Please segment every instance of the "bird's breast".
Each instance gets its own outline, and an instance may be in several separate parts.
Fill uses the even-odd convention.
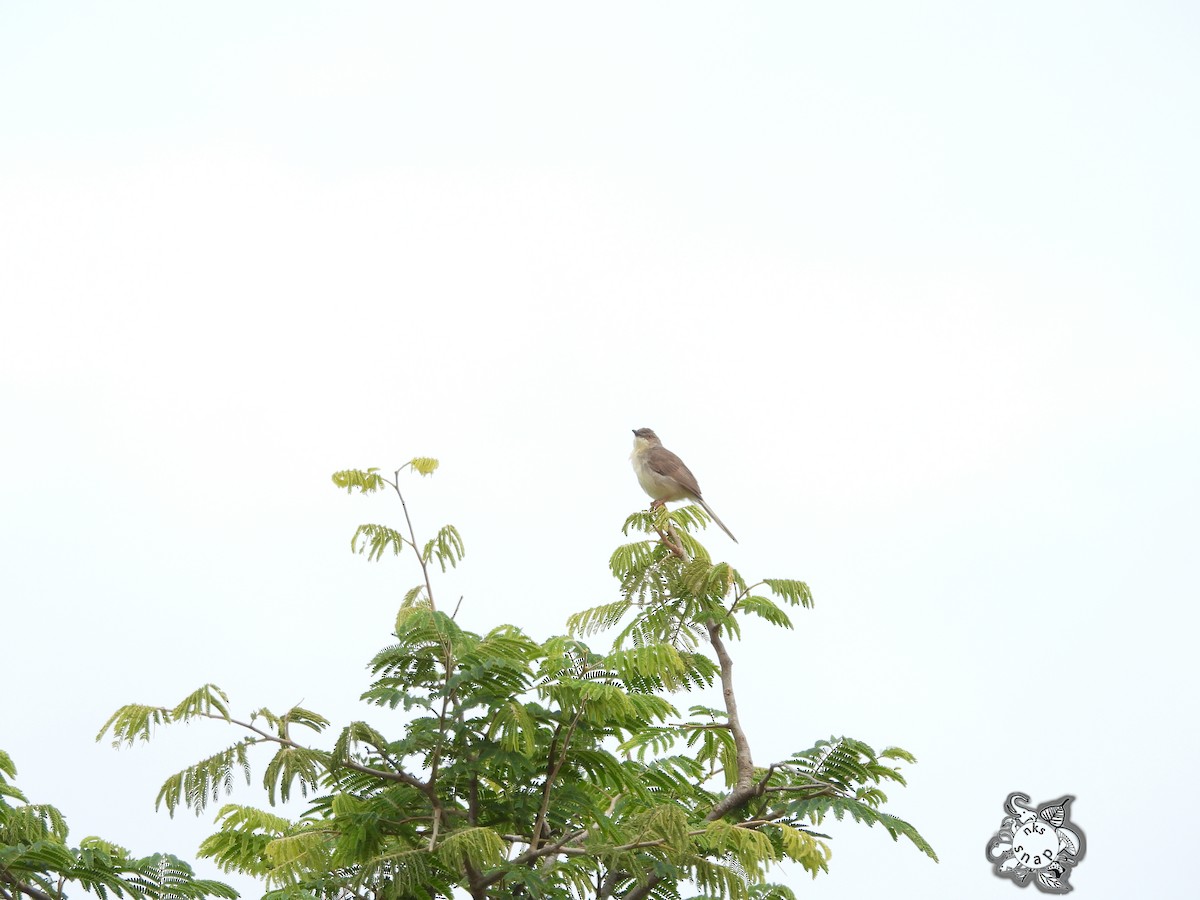
[[[674,479],[662,475],[652,469],[643,455],[635,451],[631,456],[631,462],[639,483],[645,492],[654,500],[671,501],[686,499],[688,495]]]

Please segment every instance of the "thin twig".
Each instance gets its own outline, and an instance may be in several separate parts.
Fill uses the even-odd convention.
[[[408,785],[416,788],[435,801],[435,797],[432,785],[402,771],[391,772],[366,766],[349,759],[343,759],[340,764],[356,772]],[[248,722],[212,713],[201,712],[197,714],[202,717],[237,725],[259,735],[262,739],[295,749],[312,750],[294,741],[270,733]],[[171,712],[163,707],[163,712]]]
[[[421,567],[424,578],[431,610],[436,610],[430,578],[427,565],[415,541],[415,533],[407,507],[406,503],[399,488],[399,477],[402,470],[398,469],[395,473],[396,482],[388,482],[395,490],[402,506],[409,532],[409,541]]]

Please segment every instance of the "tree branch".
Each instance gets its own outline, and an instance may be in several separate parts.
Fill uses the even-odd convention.
[[[10,885],[15,891],[26,895],[33,900],[56,900],[53,896],[20,880],[15,876],[5,867],[0,867],[0,881]]]
[[[490,883],[482,877],[480,872],[467,860],[464,860],[464,867],[468,882],[469,890],[473,900],[484,900],[487,896],[487,888]]]
[[[597,900],[606,900],[611,896],[617,885],[622,879],[628,877],[627,873],[619,870],[610,870],[601,883],[598,889],[597,896]]]
[[[658,884],[665,880],[665,876],[660,876],[656,875],[651,877],[646,883],[638,886],[626,894],[623,900],[645,900]]]
[[[586,705],[586,700],[580,700],[580,705],[568,727],[557,759],[553,759],[558,737],[558,728],[551,746],[550,765],[548,769],[541,802],[532,833],[531,851],[536,851],[541,838],[548,810],[553,783],[565,760],[569,744]]]
[[[554,844],[544,846],[540,848],[532,848],[532,840],[518,835],[502,835],[503,839],[515,843],[523,843],[531,845],[531,849],[511,860],[510,865],[525,865],[541,858],[550,856],[561,852],[573,855],[582,855],[588,852],[582,849],[565,849],[566,844],[586,834],[586,829],[582,829],[569,833]],[[501,869],[479,879],[478,884],[481,890],[501,880],[508,873]]]
[[[477,772],[473,772],[470,779],[468,791],[468,822],[470,826],[478,826],[479,806],[479,777]]]
[[[362,765],[352,760],[346,759],[340,763],[353,771],[387,780],[405,784],[416,788],[436,803],[433,786],[403,771],[390,772]],[[248,722],[212,713],[200,712],[200,716],[240,726],[258,735],[265,740],[296,749],[312,750],[292,740],[275,735]],[[169,714],[169,710],[162,709]]]
[[[749,741],[741,724],[733,684],[733,662],[722,639],[720,625],[717,621],[710,619],[704,623],[719,663],[723,697],[728,721],[711,727],[728,728],[733,734],[735,749],[737,773],[734,789],[706,815],[706,821],[714,821],[742,806],[754,796],[762,793],[765,784],[755,786],[753,775],[754,769]],[[669,535],[658,530],[662,542],[673,555],[687,563],[690,559],[673,527],[668,523]],[[724,612],[729,616],[745,592],[736,598],[730,609]]]
[[[407,507],[406,503],[399,488],[399,476],[401,470],[397,470],[395,474],[396,482],[388,482],[396,492],[402,506],[409,532],[409,542],[412,547],[421,567],[424,578],[431,610],[436,610],[428,568],[420,550],[417,546],[415,540],[415,533]]]
[[[427,795],[433,804],[435,816],[429,844],[429,851],[434,852],[440,824],[444,814],[440,801],[436,793],[436,786],[447,727],[447,715],[453,692],[449,690],[449,682],[454,664],[454,660],[451,654],[451,646],[439,628],[439,634],[442,638],[442,647],[444,654],[442,659],[444,674],[442,693],[442,705],[439,717],[439,731],[438,740],[433,749],[428,782],[431,789]]]
[[[737,776],[733,790],[722,801],[718,802],[706,817],[706,821],[715,821],[733,810],[742,806],[759,792],[754,782],[753,764],[749,742],[740,721],[734,689],[732,672],[733,662],[721,637],[719,622],[708,620],[706,627],[720,666],[722,690],[727,716],[727,723],[734,739],[737,769]]]

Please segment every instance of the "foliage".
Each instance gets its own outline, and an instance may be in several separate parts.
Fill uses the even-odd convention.
[[[67,844],[68,828],[60,811],[54,805],[29,803],[21,790],[13,783],[17,769],[9,754],[0,749],[0,898],[11,900],[23,895],[31,900],[61,900],[67,896],[67,885],[77,886],[105,900],[111,892],[119,897],[129,896],[151,900],[199,900],[206,897],[237,898],[236,891],[220,882],[195,878],[189,866],[173,856],[161,854],[138,858],[122,847],[97,837],[85,837],[77,848]]]
[[[239,741],[166,780],[157,801],[168,809],[210,810],[240,779],[251,780],[250,750],[270,749],[262,778],[272,805],[298,794],[309,798],[308,810],[295,820],[236,803],[216,809],[218,830],[200,848],[224,870],[263,877],[277,900],[447,898],[464,889],[473,897],[678,899],[684,890],[740,900],[792,897],[790,889],[769,880],[778,863],[792,860],[814,876],[829,869],[829,837],[815,830],[829,814],[883,827],[936,860],[933,850],[911,825],[883,811],[885,782],[905,783],[897,764],[916,761],[899,747],[877,752],[861,741],[832,737],[765,767],[755,766],[734,697],[727,640],[738,638],[746,616],[791,629],[788,609],[812,607],[811,592],[801,581],[771,578],[751,583],[726,562],[715,563],[690,531],[708,521],[698,507],[636,513],[624,525],[637,538],[614,551],[609,565],[621,588],[617,600],[568,617],[568,632],[539,641],[506,624],[482,634],[467,629],[435,603],[430,570],[458,564],[466,551],[458,532],[447,525],[429,542],[418,542],[398,483],[372,469],[338,472],[334,484],[364,493],[391,487],[404,507],[405,529],[362,525],[351,545],[371,559],[411,551],[424,580],[409,592],[397,613],[393,641],[370,660],[371,682],[361,699],[394,715],[398,735],[386,735],[364,721],[350,722],[318,745],[302,739],[326,733],[330,722],[305,708],[233,718],[225,693],[207,684],[174,707],[122,706],[100,730],[118,746],[146,740],[158,726],[203,719],[222,721],[240,731]],[[681,714],[672,696],[717,685],[725,708],[694,705]],[[611,648],[597,650],[584,639],[616,628]],[[422,457],[405,468],[428,475],[437,463]]]

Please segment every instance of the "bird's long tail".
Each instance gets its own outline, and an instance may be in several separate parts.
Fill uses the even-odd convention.
[[[701,498],[695,498],[700,505],[716,524],[736,543],[738,542],[736,538],[720,519],[706,502]]]

